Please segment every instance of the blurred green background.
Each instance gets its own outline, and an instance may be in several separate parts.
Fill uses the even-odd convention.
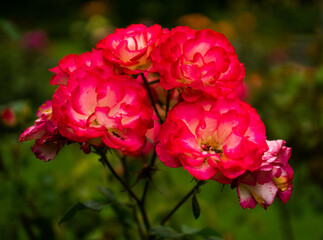
[[[48,69],[58,65],[58,60],[68,54],[90,51],[98,41],[116,28],[125,27],[132,23],[158,24],[170,28],[180,25],[186,25],[196,29],[209,28],[225,34],[235,47],[240,60],[246,66],[245,99],[257,109],[266,126],[268,139],[284,139],[293,150],[290,162],[294,170],[294,190],[290,201],[285,206],[277,200],[265,211],[258,206],[253,210],[244,210],[240,207],[236,191],[212,181],[203,186],[198,198],[201,206],[201,218],[194,220],[189,200],[171,219],[169,225],[178,231],[184,225],[194,228],[211,227],[228,240],[241,239],[323,239],[323,91],[323,2],[318,0],[280,0],[196,1],[190,0],[120,1],[114,0],[98,1],[70,0],[46,1],[36,0],[31,1],[9,1],[0,8],[0,105],[1,118],[0,131],[0,239],[117,239],[130,238],[123,232],[118,220],[122,214],[122,225],[127,227],[128,219],[124,209],[114,206],[107,206],[99,214],[86,210],[80,212],[71,220],[59,227],[58,223],[68,210],[78,202],[102,198],[95,186],[109,187],[119,196],[126,198],[125,194],[94,154],[86,155],[75,145],[66,146],[53,161],[45,163],[35,158],[30,149],[32,142],[18,143],[18,136],[24,129],[33,124],[38,106],[52,97],[55,87],[49,85],[51,74]],[[152,223],[157,224],[170,208],[192,187],[191,178],[183,169],[168,169],[158,162],[159,171],[154,177],[153,187],[149,191],[147,205]],[[141,164],[135,160],[129,160],[133,183]],[[139,182],[133,189],[140,192],[144,182]],[[113,160],[116,170],[121,169],[120,162]],[[134,234],[130,239],[137,239]]]

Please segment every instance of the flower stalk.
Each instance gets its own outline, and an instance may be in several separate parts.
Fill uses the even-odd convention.
[[[150,229],[150,224],[143,204],[142,203],[142,202],[137,196],[130,188],[115,171],[113,167],[108,160],[106,155],[100,148],[96,148],[97,153],[98,153],[101,158],[100,160],[107,166],[113,175],[125,189],[131,197],[135,201],[138,206],[140,212],[147,232],[148,233]]]
[[[154,101],[153,96],[150,90],[148,82],[145,76],[141,72],[140,76],[141,75],[143,81],[148,94],[149,99],[152,106],[161,124],[162,122],[163,124],[163,119],[161,117]]]
[[[147,194],[148,189],[149,185],[149,179],[150,181],[149,176],[146,180],[143,192],[141,199],[142,204],[144,205],[146,196]],[[154,151],[150,162],[148,168],[152,169],[155,163],[156,158],[157,156],[156,151]]]
[[[198,181],[194,187],[178,202],[175,206],[162,220],[160,224],[160,225],[164,225],[169,219],[182,205],[188,198],[194,194],[201,185],[207,183],[204,181]]]

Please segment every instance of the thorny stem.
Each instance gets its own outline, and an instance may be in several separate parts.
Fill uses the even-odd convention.
[[[129,176],[127,164],[126,159],[126,155],[124,155],[120,158],[122,165],[124,174],[124,178],[125,184],[129,186]]]
[[[147,91],[151,104],[152,105],[155,112],[161,124],[162,122],[163,124],[163,121],[157,109],[154,101],[153,96],[149,87],[149,85],[146,78],[145,78],[144,74],[141,73],[141,76],[142,78]]]
[[[136,195],[130,188],[121,178],[115,171],[114,169],[108,160],[106,155],[100,148],[96,148],[97,153],[101,156],[101,158],[102,162],[106,165],[114,176],[121,184],[126,190],[131,197],[135,200],[138,206],[143,219],[144,223],[147,233],[148,233],[150,229],[150,225],[144,206]]]
[[[160,82],[160,80],[158,80],[151,82],[148,83],[147,80],[143,74],[141,74],[143,80],[147,89],[148,95],[149,93],[150,100],[159,119],[160,123],[162,123],[165,121],[162,121],[158,111],[157,111],[150,89],[148,85]],[[141,200],[142,204],[144,205],[146,194],[149,186],[149,182],[150,181],[146,180],[144,188],[143,193]],[[167,91],[166,103],[165,120],[166,120],[167,113],[169,109],[170,101],[170,90]],[[157,157],[156,150],[154,150],[149,166],[150,168],[154,166],[156,158]]]
[[[149,181],[147,178],[146,180],[143,192],[141,199],[141,202],[144,206],[146,194],[149,186]],[[156,151],[154,151],[154,152],[151,159],[149,166],[149,167],[153,167],[156,159],[157,153],[156,155]]]
[[[132,206],[132,211],[135,221],[137,225],[138,231],[141,239],[144,240],[145,238],[140,221],[137,214],[137,210],[135,206]],[[120,158],[122,165],[124,173],[124,180],[126,185],[129,186],[130,186],[129,181],[129,174],[126,159],[126,155],[125,155]],[[131,197],[131,196],[128,192],[129,199],[132,203],[133,199]]]
[[[142,226],[140,225],[140,221],[137,214],[137,210],[135,206],[132,207],[133,211],[133,215],[137,224],[139,234],[141,239],[144,240],[146,239],[145,236],[144,232],[143,234]]]
[[[170,212],[162,219],[161,224],[162,225],[164,225],[168,220],[178,209],[189,197],[195,193],[195,192],[199,187],[201,185],[206,182],[204,181],[199,181],[191,190],[191,191],[187,193],[188,194],[184,196],[184,197]]]

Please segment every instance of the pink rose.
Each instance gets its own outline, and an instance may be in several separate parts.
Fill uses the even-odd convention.
[[[156,140],[159,133],[160,127],[161,126],[157,116],[154,114],[152,118],[153,120],[153,127],[147,130],[146,135],[146,144],[142,147],[144,148],[139,149],[139,151],[133,153],[133,155],[145,155],[151,153],[151,152],[155,147]]]
[[[56,157],[56,156],[60,150],[68,140],[60,135],[58,131],[57,125],[52,121],[52,102],[47,100],[44,104],[39,107],[37,114],[38,119],[36,120],[34,125],[28,128],[21,134],[19,138],[19,142],[30,140],[36,140],[34,146],[33,144],[32,150],[36,157],[44,161],[49,161]]]
[[[240,205],[244,208],[254,208],[258,204],[265,208],[271,205],[277,195],[285,203],[289,200],[292,192],[292,188],[293,170],[287,162],[291,155],[291,148],[285,146],[285,141],[281,140],[274,141],[266,141],[270,149],[263,154],[261,167],[256,171],[246,173],[238,179],[238,183],[237,190],[240,201]]]
[[[47,50],[49,46],[49,42],[47,34],[42,30],[32,30],[32,31],[24,33],[22,36],[21,41],[21,45],[24,50],[29,51],[41,52]]]
[[[6,106],[1,112],[0,114],[1,118],[1,122],[6,126],[10,127],[14,127],[17,123],[16,113],[15,112],[12,106]]]
[[[266,141],[265,129],[264,125],[256,111],[247,104],[237,99],[213,99],[201,98],[193,103],[182,102],[176,105],[169,111],[166,121],[162,124],[159,135],[159,141],[156,147],[157,154],[162,162],[169,167],[178,167],[182,166],[194,177],[201,180],[205,180],[222,175],[226,178],[233,179],[241,175],[248,170],[252,171],[260,168],[262,155],[268,148]]]
[[[50,81],[50,85],[66,85],[69,77],[73,72],[81,70],[89,70],[95,68],[100,68],[104,72],[113,72],[113,68],[112,65],[106,62],[103,57],[103,52],[100,50],[93,49],[92,52],[86,52],[80,55],[76,54],[70,54],[66,56],[60,60],[58,66],[55,67],[49,70],[54,73],[54,74]]]
[[[240,63],[230,42],[226,39],[224,35],[208,29],[196,31],[186,27],[176,27],[169,32],[168,37],[164,36],[159,45],[152,53],[153,71],[160,73],[160,83],[162,87],[166,89],[181,88],[183,92],[183,98],[187,101],[194,101],[203,94],[215,97],[225,96],[232,92],[242,81],[245,74],[244,65]]]
[[[105,38],[98,42],[96,47],[99,49],[103,49],[105,59],[119,67],[129,74],[137,74],[146,70],[151,67],[151,59],[150,55],[151,51],[155,48],[159,39],[159,36],[162,32],[161,26],[157,25],[157,24],[150,27],[147,27],[142,24],[133,24],[124,29],[118,29],[112,34],[110,34]]]
[[[73,73],[69,78],[67,85],[60,85],[53,96],[53,120],[58,126],[60,133],[65,137],[73,141],[79,142],[83,142],[93,138],[101,137],[104,143],[111,148],[116,148],[123,151],[127,154],[131,154],[137,151],[144,146],[146,139],[145,135],[147,130],[153,126],[152,121],[152,108],[149,102],[146,91],[143,86],[130,76],[123,75],[119,75],[110,71],[104,72],[99,68],[94,68],[90,70],[81,69]]]

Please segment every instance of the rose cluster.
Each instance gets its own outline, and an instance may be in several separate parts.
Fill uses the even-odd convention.
[[[292,150],[281,140],[267,141],[265,127],[256,110],[238,98],[238,89],[245,75],[244,65],[239,61],[233,47],[223,34],[207,29],[198,31],[185,27],[179,27],[169,30],[157,25],[147,27],[141,24],[133,24],[124,29],[119,29],[98,42],[95,49],[80,55],[74,54],[68,55],[59,61],[59,65],[49,70],[54,73],[49,83],[58,86],[52,98],[40,107],[35,124],[24,131],[19,140],[36,140],[32,150],[38,158],[48,161],[54,158],[62,147],[67,143],[78,142],[85,153],[89,152],[92,146],[118,149],[127,155],[142,155],[154,150],[162,162],[169,167],[183,167],[197,180],[213,180],[236,187],[242,208],[253,208],[258,204],[265,208],[271,204],[276,196],[284,202],[288,201],[291,195],[293,172],[288,162]]]

